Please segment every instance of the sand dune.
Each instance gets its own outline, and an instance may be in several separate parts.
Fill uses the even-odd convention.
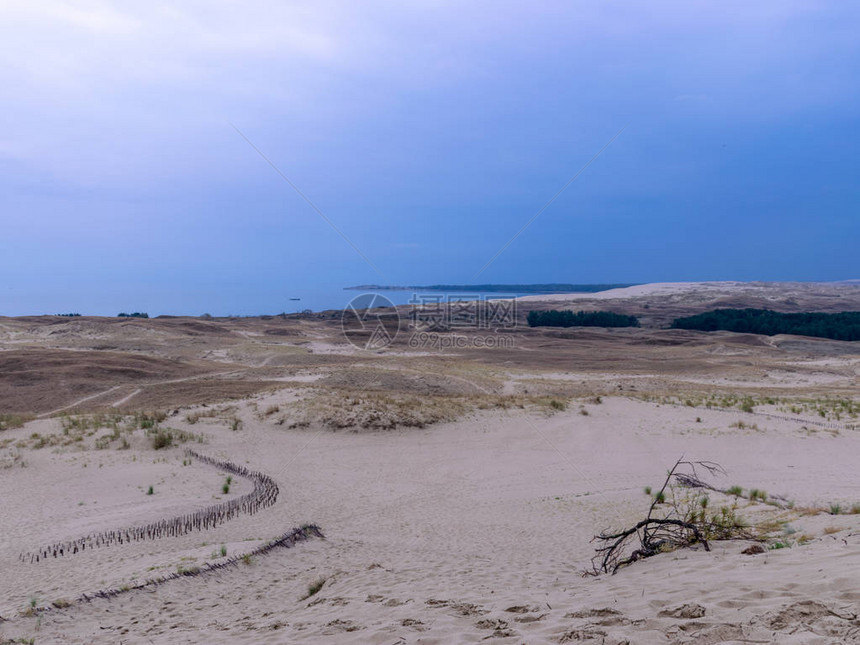
[[[35,419],[0,432],[0,563],[0,639],[34,638],[37,643],[511,643],[839,643],[860,641],[860,513],[855,457],[860,451],[856,405],[858,354],[783,350],[778,343],[737,343],[728,335],[663,345],[642,342],[655,332],[643,329],[629,336],[596,331],[566,339],[524,332],[522,354],[556,353],[555,363],[538,369],[525,358],[476,360],[467,353],[413,358],[395,348],[381,354],[310,359],[301,325],[333,340],[323,323],[302,323],[287,335],[222,333],[202,343],[172,346],[189,363],[222,349],[220,369],[234,374],[218,384],[249,383],[249,390],[219,403],[181,403],[200,384],[197,378],[157,387],[181,389],[157,425],[174,430],[174,445],[155,451],[147,417],[129,415],[138,396],[162,402],[148,389],[168,379],[158,373],[132,383],[140,395],[121,388],[80,413]],[[711,552],[698,548],[668,552],[626,567],[615,575],[587,576],[597,531],[635,524],[651,503],[643,488],[659,486],[667,468],[679,457],[718,461],[728,473],[714,484],[758,489],[793,502],[792,509],[712,493],[711,504],[732,504],[763,539],[764,553],[744,555],[750,541],[711,542]],[[206,530],[103,547],[32,564],[18,556],[43,545],[121,526],[139,525],[221,504],[251,492],[252,484],[237,476],[225,493],[226,472],[187,457],[187,448],[269,475],[281,491],[273,505]],[[354,427],[333,431],[322,415],[291,428],[291,421],[333,397],[370,409],[385,397],[401,400],[390,414],[449,404],[452,418],[418,427]],[[325,536],[244,560],[241,556],[305,523],[318,523]],[[142,589],[123,590],[153,579],[229,560],[236,565]],[[100,428],[73,425],[101,409]],[[77,599],[104,589],[122,590],[112,598]],[[259,366],[267,354],[284,360]],[[755,405],[742,410],[745,396]]]

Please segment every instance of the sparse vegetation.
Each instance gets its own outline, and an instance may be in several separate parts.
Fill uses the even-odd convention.
[[[33,415],[13,414],[0,414],[0,431],[11,429],[16,429],[24,426],[29,421],[33,419]]]
[[[618,532],[603,532],[594,537],[599,543],[593,562],[593,573],[614,573],[620,568],[641,559],[676,549],[700,544],[709,551],[708,541],[753,537],[745,522],[737,515],[736,504],[731,506],[723,505],[709,512],[709,499],[704,490],[717,490],[706,485],[698,476],[697,469],[702,469],[711,474],[725,474],[720,466],[710,462],[687,462],[679,460],[669,472],[660,490],[654,495],[646,518],[629,528]],[[657,507],[664,509],[657,515]]]
[[[152,436],[152,447],[156,450],[170,447],[173,443],[173,433],[168,429],[157,429]]]
[[[762,501],[767,501],[767,496],[766,492],[754,488],[749,490],[748,499],[755,502],[758,498]]]
[[[301,601],[305,600],[317,594],[323,587],[327,581],[325,577],[320,577],[308,585],[307,592],[300,600]]]
[[[146,431],[147,436],[151,438],[152,447],[157,450],[192,441],[199,443],[204,443],[205,439],[203,435],[184,431],[173,428],[164,427],[164,428],[157,426]]]
[[[154,493],[154,488],[151,484],[148,488],[146,495],[153,495]]]

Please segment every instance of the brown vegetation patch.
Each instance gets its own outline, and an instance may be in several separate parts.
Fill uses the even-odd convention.
[[[79,399],[119,385],[140,383],[150,380],[188,377],[205,371],[203,367],[185,362],[125,353],[102,351],[75,351],[33,348],[0,352],[0,408],[7,412],[30,413],[47,412],[72,403]]]
[[[259,392],[282,387],[283,383],[261,380],[213,379],[192,380],[176,383],[167,383],[148,386],[121,408],[125,410],[180,407],[191,405],[210,404],[243,398]]]

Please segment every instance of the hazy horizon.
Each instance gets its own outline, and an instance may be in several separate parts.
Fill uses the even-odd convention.
[[[231,307],[222,300],[214,300],[198,310],[187,308],[166,308],[156,300],[146,300],[146,306],[131,305],[120,307],[102,303],[87,309],[77,308],[8,312],[0,312],[0,317],[70,315],[105,317],[116,317],[120,314],[145,313],[150,317],[166,316],[197,317],[208,315],[224,318],[270,316],[299,313],[309,310],[316,312],[348,308],[351,301],[366,293],[376,293],[390,300],[393,305],[399,306],[421,301],[421,295],[443,294],[452,299],[467,299],[459,296],[478,296],[474,299],[519,297],[529,295],[542,295],[564,293],[597,293],[595,290],[554,291],[550,290],[512,290],[504,291],[481,289],[477,287],[486,285],[456,285],[472,287],[456,290],[431,288],[435,285],[420,286],[374,285],[366,285],[322,287],[285,291],[275,297],[272,293],[254,294],[254,298],[242,300],[245,304]],[[860,284],[860,278],[830,281],[793,281],[797,283],[818,284]],[[536,283],[513,285],[492,285],[525,287],[552,283]],[[636,282],[625,286],[640,286],[654,283]],[[773,281],[741,281],[751,283],[777,283]],[[624,288],[620,286],[605,285],[614,288]],[[665,281],[669,283],[675,283],[683,281]]]

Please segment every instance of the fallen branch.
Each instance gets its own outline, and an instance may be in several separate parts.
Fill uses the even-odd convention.
[[[697,470],[701,469],[712,475],[723,475],[726,471],[717,463],[705,461],[684,461],[682,456],[670,469],[660,490],[654,495],[646,518],[629,528],[621,531],[603,531],[592,539],[603,544],[595,549],[591,574],[614,573],[620,568],[637,561],[660,553],[701,544],[706,551],[710,550],[708,539],[727,539],[751,537],[734,513],[734,509],[723,507],[717,512],[707,513],[708,497],[701,495],[678,500],[672,487],[673,481],[682,488],[720,491],[701,479]],[[655,516],[656,511],[665,503],[666,512],[661,517]],[[667,500],[667,489],[671,494],[671,500]]]

